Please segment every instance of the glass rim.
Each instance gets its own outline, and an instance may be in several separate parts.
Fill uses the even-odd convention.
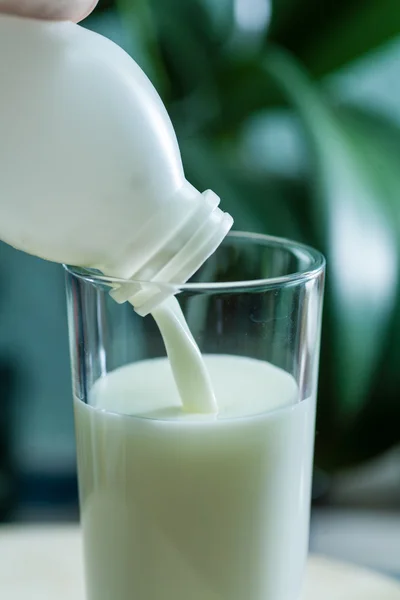
[[[296,256],[306,258],[308,262],[307,267],[303,270],[274,277],[253,279],[236,281],[180,283],[118,278],[104,275],[93,269],[63,265],[67,273],[89,283],[111,285],[123,285],[135,283],[145,285],[151,285],[166,289],[177,291],[224,291],[236,289],[271,288],[300,284],[318,277],[324,270],[326,261],[322,253],[308,245],[285,238],[264,234],[241,231],[230,231],[222,243],[232,238],[246,240],[255,244],[267,246],[279,246],[290,251]]]

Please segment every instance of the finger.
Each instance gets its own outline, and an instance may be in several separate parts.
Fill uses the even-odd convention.
[[[0,0],[0,13],[4,13],[33,18],[53,20],[69,20],[77,22],[86,17],[94,8],[99,0]]]

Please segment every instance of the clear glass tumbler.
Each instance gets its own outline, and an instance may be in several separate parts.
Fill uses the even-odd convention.
[[[290,241],[260,235],[232,233],[187,285],[169,287],[178,300],[209,371],[220,413],[209,415],[184,414],[165,354],[163,340],[152,316],[139,317],[128,302],[118,305],[108,293],[116,286],[133,284],[78,269],[66,268],[81,515],[88,600],[298,600],[300,596],[307,553],[316,395],[325,260],[316,250]],[[145,289],[159,283],[138,282]]]

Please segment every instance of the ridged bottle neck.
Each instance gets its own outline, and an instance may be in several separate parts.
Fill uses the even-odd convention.
[[[123,267],[121,261],[118,276],[131,279],[132,283],[126,284],[113,291],[112,295],[117,302],[131,301],[137,313],[144,316],[150,312],[172,293],[163,284],[183,285],[201,266],[218,247],[229,231],[233,223],[232,217],[219,208],[219,197],[213,192],[209,190],[202,194],[187,182],[185,183],[163,208],[139,234],[131,245],[127,254],[129,258]]]

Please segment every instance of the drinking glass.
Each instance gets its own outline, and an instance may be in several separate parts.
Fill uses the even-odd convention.
[[[97,600],[299,600],[307,554],[317,378],[325,262],[323,256],[314,249],[292,241],[261,235],[233,232],[186,285],[134,282],[135,289],[168,291],[177,298],[211,375],[217,400],[229,401],[232,395],[238,402],[238,414],[202,416],[177,420],[161,411],[145,413],[147,395],[170,393],[174,385],[165,355],[163,340],[152,316],[140,317],[129,303],[118,304],[109,292],[133,282],[109,278],[92,271],[66,267],[68,310],[77,447],[81,519],[83,533],[87,599]],[[99,392],[112,381],[115,394],[106,406],[98,404]],[[143,365],[141,380],[120,377]],[[136,404],[139,398],[142,407],[138,414],[129,410],[130,399]]]

